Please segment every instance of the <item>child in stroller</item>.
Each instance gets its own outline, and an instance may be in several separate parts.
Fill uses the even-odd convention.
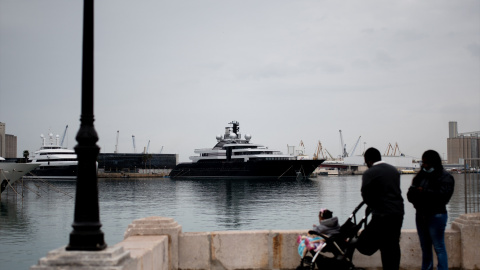
[[[316,265],[318,269],[345,270],[359,270],[363,268],[357,268],[352,264],[352,259],[355,248],[355,244],[358,238],[359,231],[367,222],[367,218],[370,213],[368,207],[365,211],[365,214],[361,220],[357,222],[356,214],[364,204],[362,201],[355,209],[344,224],[339,229],[336,233],[334,232],[329,235],[312,230],[307,232],[313,237],[321,237],[325,247],[309,250],[309,251],[313,257],[305,256],[302,258],[301,263],[296,269],[299,270],[309,269],[314,270]]]
[[[338,218],[333,216],[332,210],[325,209],[321,209],[319,213],[319,225],[313,225],[313,230],[309,231],[307,235],[303,236],[299,235],[297,239],[298,247],[298,252],[301,258],[301,262],[300,266],[303,267],[305,260],[305,256],[308,251],[314,250],[315,252],[319,252],[325,245],[325,237],[327,237],[339,233],[340,229],[338,222]]]

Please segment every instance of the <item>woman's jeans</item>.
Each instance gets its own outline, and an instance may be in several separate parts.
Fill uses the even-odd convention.
[[[422,251],[422,270],[433,270],[433,260],[432,245],[436,253],[438,261],[438,270],[448,270],[448,258],[446,250],[444,238],[445,238],[445,230],[448,217],[448,213],[440,214],[423,215],[416,213],[416,225]]]

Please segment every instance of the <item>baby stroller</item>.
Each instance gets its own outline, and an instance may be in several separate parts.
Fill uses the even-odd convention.
[[[317,251],[311,250],[309,251],[311,256],[305,256],[302,260],[300,266],[297,267],[297,270],[305,270],[309,269],[314,270],[316,266],[317,269],[348,270],[360,270],[363,268],[356,268],[352,262],[353,254],[355,250],[355,244],[358,239],[358,233],[363,226],[366,226],[368,217],[370,213],[370,209],[366,207],[364,217],[357,222],[356,213],[366,204],[362,201],[354,210],[345,223],[340,228],[340,233],[329,236],[325,235],[312,230],[307,233],[320,236],[325,239],[325,246]]]

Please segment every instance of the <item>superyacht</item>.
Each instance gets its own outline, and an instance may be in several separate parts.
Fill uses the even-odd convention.
[[[77,156],[74,150],[64,148],[59,142],[59,134],[54,137],[53,133],[49,133],[48,140],[41,134],[42,144],[39,150],[34,153],[33,157],[29,158],[29,162],[40,164],[40,166],[31,171],[31,175],[25,176],[25,178],[37,178],[57,180],[75,180],[77,176],[78,161]]]
[[[296,156],[286,155],[280,151],[268,148],[260,144],[254,144],[250,142],[252,136],[246,134],[243,139],[240,132],[240,124],[236,121],[231,121],[229,126],[225,128],[225,133],[216,137],[217,143],[213,148],[197,149],[194,152],[199,155],[190,157],[193,162],[180,163],[170,172],[170,179],[252,179],[259,180],[266,179],[270,180],[305,179],[309,177],[312,173],[324,160],[316,159],[300,159]]]

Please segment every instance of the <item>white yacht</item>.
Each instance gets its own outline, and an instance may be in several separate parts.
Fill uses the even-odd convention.
[[[77,176],[78,163],[77,156],[74,150],[69,149],[62,147],[59,143],[59,135],[54,136],[51,132],[48,135],[48,139],[41,134],[42,144],[39,150],[34,152],[33,156],[29,158],[29,162],[41,164],[40,166],[31,172],[32,176],[26,176],[26,178],[39,178],[56,180],[54,179],[68,179],[75,180]]]
[[[0,177],[1,189],[0,193],[4,191],[9,185],[11,185],[18,180],[31,171],[39,166],[39,164],[26,163],[22,163],[8,162],[2,157],[0,157]]]
[[[243,140],[240,131],[240,127],[238,122],[232,120],[231,127],[225,127],[225,134],[216,136],[217,144],[212,148],[196,149],[194,152],[199,155],[190,157],[193,162],[187,163],[180,163],[171,171],[170,176],[173,179],[246,179],[291,179],[308,178],[310,175],[324,160],[320,160],[306,159],[300,160],[295,156],[283,154],[281,151],[270,149],[262,145],[250,143],[252,136],[246,134]]]

